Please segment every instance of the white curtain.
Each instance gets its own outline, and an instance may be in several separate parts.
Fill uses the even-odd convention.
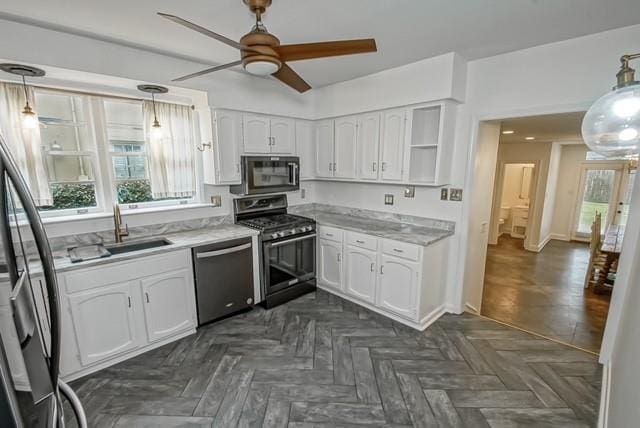
[[[41,145],[41,138],[39,126],[31,130],[22,126],[22,111],[26,103],[23,85],[8,83],[0,83],[0,130],[30,190],[37,206],[48,206],[53,204],[53,200],[49,186]],[[37,113],[37,108],[32,87],[27,87],[27,92],[30,104]]]
[[[195,141],[192,109],[187,106],[165,103],[156,103],[156,109],[157,117],[161,125],[162,135],[158,137],[153,136],[151,131],[154,118],[153,104],[146,100],[143,104],[144,113],[145,137],[149,154],[149,171],[153,198],[184,198],[193,197],[195,193],[194,168],[194,153]]]

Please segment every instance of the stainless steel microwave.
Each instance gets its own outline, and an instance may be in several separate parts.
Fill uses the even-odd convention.
[[[242,183],[238,185],[234,185],[230,186],[230,192],[239,195],[248,195],[280,192],[295,191],[299,190],[299,157],[265,156],[243,156],[241,162],[241,169]]]

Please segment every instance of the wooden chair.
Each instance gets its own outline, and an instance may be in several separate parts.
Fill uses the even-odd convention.
[[[601,213],[596,212],[595,218],[591,228],[590,251],[590,257],[585,279],[584,288],[586,289],[591,285],[595,285],[603,278],[599,278],[599,274],[602,270],[607,260],[607,256],[600,251],[602,243],[602,222]]]

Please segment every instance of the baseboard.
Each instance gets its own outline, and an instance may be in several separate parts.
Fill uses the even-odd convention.
[[[160,341],[148,345],[99,363],[86,367],[67,375],[61,376],[63,380],[67,383],[106,368],[152,350],[183,338],[193,334],[196,332],[196,328],[190,328],[190,329]]]
[[[599,415],[597,424],[598,428],[607,428],[608,424],[608,412],[610,404],[611,380],[611,361],[607,361],[607,363],[603,366],[602,381]]]
[[[556,240],[567,241],[571,241],[571,239],[569,235],[563,234],[553,233],[551,234],[550,235],[550,239]]]
[[[530,245],[526,248],[528,251],[537,252],[541,252],[550,240],[552,239],[551,234],[548,234],[542,241],[536,245]]]
[[[466,304],[465,302],[465,307],[475,314],[480,314],[480,313],[479,309],[467,302]]]
[[[409,320],[390,312],[386,311],[366,302],[357,299],[333,288],[325,286],[322,284],[318,283],[316,288],[318,288],[361,306],[379,314],[405,325],[420,331],[424,330],[446,312],[448,312],[445,304],[441,305],[429,313],[418,322]]]

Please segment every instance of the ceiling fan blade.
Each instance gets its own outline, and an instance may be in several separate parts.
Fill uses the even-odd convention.
[[[375,39],[360,39],[356,40],[348,40],[324,42],[300,44],[282,45],[276,48],[282,61],[294,61],[328,57],[374,52],[378,51],[377,50]]]
[[[283,63],[280,69],[272,75],[278,79],[282,82],[296,90],[301,93],[305,92],[312,87],[300,77],[294,70],[290,68],[287,64]]]
[[[162,17],[177,23],[202,34],[217,40],[228,45],[238,49],[247,51],[256,52],[252,49],[233,40],[198,25],[174,15],[158,12],[157,14]]]
[[[242,64],[242,59],[234,62],[221,65],[213,67],[194,73],[171,80],[175,82],[182,81],[206,74],[225,69],[230,68]]]

